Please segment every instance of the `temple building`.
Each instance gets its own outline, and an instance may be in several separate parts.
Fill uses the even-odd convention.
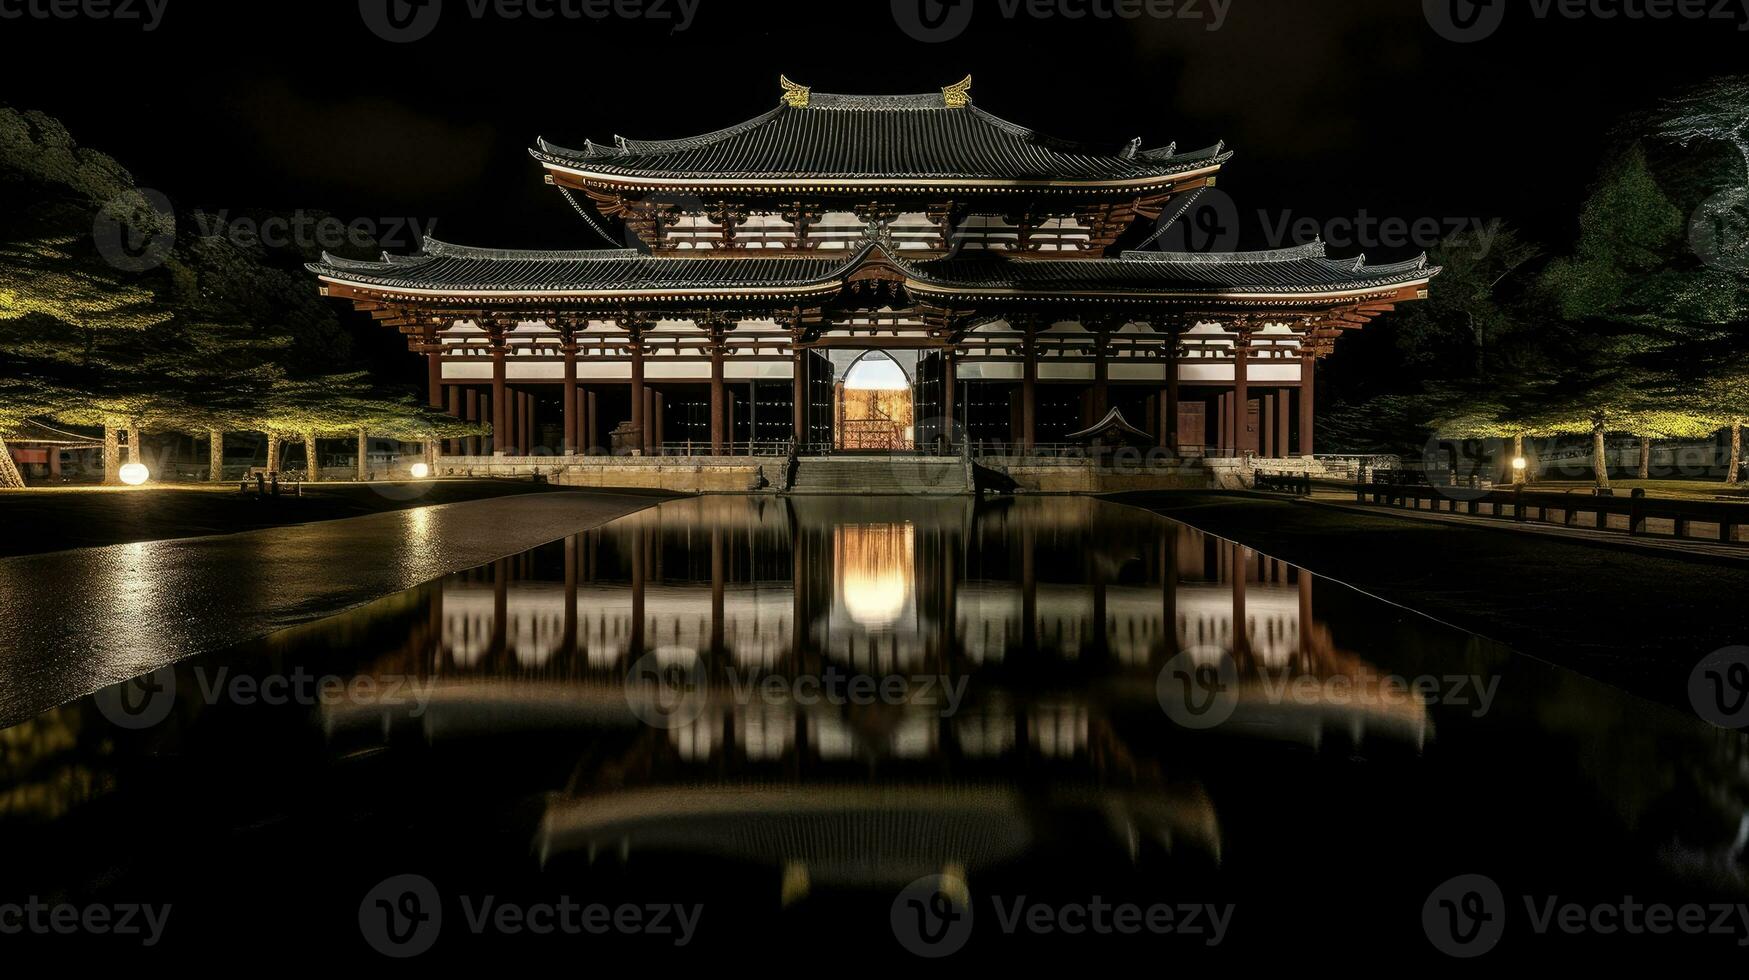
[[[492,423],[493,437],[446,444],[446,455],[497,457],[600,452],[719,455],[897,450],[945,453],[967,441],[987,452],[1040,453],[1113,416],[1181,456],[1309,456],[1315,452],[1315,365],[1339,336],[1403,302],[1424,298],[1436,270],[1423,258],[1387,265],[1327,257],[1321,242],[1267,252],[1203,253],[1160,251],[1161,233],[1214,183],[1230,155],[1222,145],[1191,151],[1131,143],[1103,148],[1055,139],[986,112],[972,101],[970,79],[923,96],[826,95],[783,78],[778,105],[758,117],[700,137],[563,147],[540,140],[530,154],[594,236],[617,246],[561,252],[474,248],[427,239],[419,254],[358,261],[328,255],[311,267],[324,292],[401,331],[427,359],[430,403],[464,419]]]

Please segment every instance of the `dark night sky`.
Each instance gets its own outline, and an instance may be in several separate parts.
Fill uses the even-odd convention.
[[[1431,30],[1418,0],[1233,0],[1223,28],[1208,32],[1206,20],[1076,21],[1002,17],[999,0],[977,0],[970,29],[950,43],[922,44],[899,30],[889,0],[790,2],[702,0],[691,29],[673,33],[671,21],[470,19],[464,0],[452,0],[431,37],[413,44],[390,45],[365,28],[356,0],[171,1],[158,31],[89,22],[0,20],[9,56],[0,65],[0,101],[58,115],[83,143],[110,153],[184,209],[314,209],[349,218],[441,218],[440,237],[479,245],[590,246],[593,240],[523,152],[538,133],[560,143],[690,135],[743,120],[775,104],[779,71],[827,92],[926,92],[973,72],[981,107],[1055,135],[1121,144],[1134,136],[1194,148],[1225,138],[1237,154],[1222,181],[1250,225],[1259,208],[1302,216],[1503,217],[1548,240],[1563,238],[1612,124],[1675,86],[1742,68],[1749,38],[1734,22],[1536,21],[1517,0],[1497,35],[1473,46],[1450,43]]]

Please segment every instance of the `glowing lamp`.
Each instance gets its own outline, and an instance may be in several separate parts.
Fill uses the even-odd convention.
[[[1527,469],[1527,459],[1519,455],[1512,460],[1512,466],[1515,471],[1522,472]]]
[[[119,471],[119,477],[122,483],[129,486],[139,486],[145,484],[150,478],[149,468],[144,464],[136,462],[131,462],[122,466]]]
[[[429,465],[423,462],[414,464],[411,468],[411,474],[414,479],[427,479],[431,474],[431,470]]]

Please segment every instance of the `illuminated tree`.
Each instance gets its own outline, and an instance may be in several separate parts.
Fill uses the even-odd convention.
[[[136,448],[141,429],[206,434],[214,479],[219,475],[225,431],[264,431],[276,464],[278,440],[370,433],[421,440],[476,434],[480,431],[418,404],[409,391],[371,385],[351,367],[351,341],[331,307],[322,302],[301,269],[307,255],[277,252],[258,242],[200,234],[197,221],[179,225],[166,200],[136,187],[127,171],[108,156],[77,146],[63,127],[49,116],[0,108],[0,188],[23,205],[0,212],[0,425],[34,417],[104,429],[106,477],[115,481],[120,464],[117,431],[126,430]],[[20,484],[14,467],[0,466],[0,486]]]
[[[1714,192],[1699,204],[1691,224],[1691,237],[1708,267],[1680,298],[1687,309],[1699,308],[1709,315],[1706,322],[1735,324],[1734,335],[1709,337],[1718,368],[1711,372],[1707,391],[1689,397],[1692,410],[1728,427],[1731,447],[1728,481],[1734,485],[1741,481],[1742,427],[1749,418],[1749,399],[1741,358],[1734,356],[1745,347],[1742,323],[1749,315],[1749,180],[1749,76],[1717,78],[1665,101],[1658,126],[1660,134],[1686,148],[1699,144],[1711,144],[1731,149],[1734,160],[1728,172],[1707,189]]]

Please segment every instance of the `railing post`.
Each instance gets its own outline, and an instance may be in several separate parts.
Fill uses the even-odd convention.
[[[1522,485],[1518,485],[1514,491],[1514,520],[1521,523],[1525,521],[1527,516],[1525,512],[1524,498],[1524,490]]]
[[[1646,494],[1644,488],[1635,488],[1632,492],[1631,496],[1629,522],[1629,536],[1639,536],[1645,534],[1645,515],[1644,511]]]

